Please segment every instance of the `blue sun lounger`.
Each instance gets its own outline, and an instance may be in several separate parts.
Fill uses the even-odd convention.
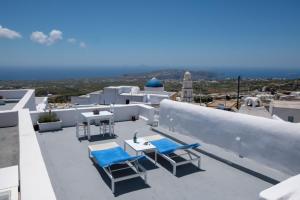
[[[145,183],[147,183],[147,176],[146,171],[137,161],[145,156],[131,156],[121,148],[118,144],[114,142],[99,144],[93,145],[89,145],[88,149],[89,151],[89,157],[98,165],[103,169],[111,180],[111,184],[112,192],[115,193],[115,182],[121,181],[133,178],[140,177],[144,178]],[[120,177],[114,177],[113,173],[118,171],[119,172],[122,170],[127,170],[131,169],[132,174]],[[112,166],[116,166],[118,164],[126,164],[126,167],[119,168],[115,169],[112,169]]]
[[[179,144],[176,142],[161,135],[154,135],[150,136],[142,137],[156,147],[155,152],[155,165],[157,162],[157,154],[158,154],[164,158],[172,164],[173,168],[173,174],[176,175],[176,167],[182,165],[190,163],[197,161],[198,165],[198,168],[200,168],[201,157],[195,153],[190,150],[196,148],[201,145],[197,143],[185,145]],[[184,153],[178,153],[176,152],[181,152],[180,151]]]

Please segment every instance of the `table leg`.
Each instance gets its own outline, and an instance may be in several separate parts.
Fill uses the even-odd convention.
[[[110,136],[112,136],[111,129],[111,118],[109,118],[109,130]]]
[[[88,125],[88,129],[87,133],[88,137],[88,140],[90,140],[90,136],[91,138],[90,133],[90,120],[87,120]]]

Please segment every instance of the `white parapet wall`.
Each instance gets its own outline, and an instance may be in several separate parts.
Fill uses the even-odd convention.
[[[0,127],[5,127],[16,126],[18,123],[18,110],[25,108],[27,108],[31,110],[35,110],[36,109],[35,102],[35,91],[32,89],[22,89],[20,90],[0,90],[0,95],[8,99],[14,99],[19,100],[12,110],[0,111]]]
[[[147,123],[148,124],[152,124],[154,120],[155,108],[151,106],[142,104],[140,104],[138,105],[139,109],[139,115],[145,119],[146,119]]]
[[[115,105],[114,108],[114,121],[126,121],[131,120],[133,116],[137,118],[140,114],[140,112],[148,118],[151,119],[153,118],[151,108],[155,108],[148,106],[145,109],[144,105],[135,104],[131,104],[133,105]],[[85,112],[90,112],[96,109],[102,111],[100,110],[105,110],[109,111],[110,107],[101,105],[102,106],[84,107],[75,109],[75,108],[66,109],[62,109],[52,110],[52,112],[56,113],[60,120],[62,120],[62,126],[65,127],[75,126],[75,125],[78,120],[85,120],[82,118],[80,119],[80,113]],[[32,123],[35,124],[38,120],[39,116],[45,112],[32,111],[31,114]],[[153,114],[154,116],[154,112],[153,110]]]
[[[18,122],[18,111],[0,111],[0,128],[3,127],[8,127],[17,126]]]
[[[253,116],[214,109],[186,103],[177,102],[169,100],[162,100],[160,107],[160,117],[159,123],[162,128],[170,129],[182,134],[194,137],[206,143],[215,145],[256,161],[260,163],[274,168],[290,175],[294,175],[300,173],[300,125],[283,121]]]
[[[19,110],[19,132],[20,154],[19,166],[20,178],[20,190],[21,200],[54,200],[56,199],[54,191],[52,187],[51,183],[41,152],[36,135],[32,125],[31,120],[30,114],[28,109]]]
[[[35,90],[31,89],[27,89],[29,90],[26,90],[26,92],[20,100],[13,109],[14,110],[19,110],[24,108],[28,108],[31,111],[36,110],[35,97]],[[22,91],[23,90],[19,91],[22,92]]]
[[[294,176],[274,186],[263,191],[259,194],[259,199],[262,200],[299,200],[300,198],[300,174],[295,176]]]

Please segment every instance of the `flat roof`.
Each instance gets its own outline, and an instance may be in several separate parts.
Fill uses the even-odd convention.
[[[300,101],[281,101],[275,100],[277,101],[273,101],[270,103],[274,106],[272,107],[288,108],[295,109],[300,109]]]
[[[17,127],[12,127],[0,128],[0,168],[9,167],[9,166],[18,165],[19,163],[19,140],[18,127],[16,126]]]
[[[177,199],[217,199],[230,200],[239,199],[248,200],[257,199],[259,192],[273,186],[270,183],[237,169],[206,155],[199,153],[201,156],[201,170],[191,164],[185,165],[178,168],[176,176],[173,176],[171,167],[168,162],[159,157],[157,167],[148,158],[140,163],[146,168],[148,175],[148,184],[145,184],[141,178],[137,178],[123,181],[116,183],[116,195],[113,194],[110,187],[110,181],[102,169],[94,165],[88,156],[88,145],[116,141],[122,148],[124,140],[132,138],[136,129],[139,137],[148,135],[159,134],[152,130],[143,120],[134,121],[116,122],[115,129],[116,137],[102,136],[94,135],[90,143],[85,137],[80,142],[76,137],[75,127],[69,127],[59,131],[53,132],[37,133],[37,137],[50,179],[52,183],[57,199],[71,200],[76,199],[126,199],[130,200]],[[100,127],[91,126],[92,133],[97,133]],[[127,150],[130,154],[135,155],[131,149],[127,146]]]
[[[255,107],[242,105],[239,110],[239,113],[251,115],[261,117],[272,119],[272,117],[270,113],[269,113],[265,107]]]
[[[222,104],[226,107],[227,108],[231,108],[235,106],[236,104],[236,100],[225,100],[227,101],[223,100],[214,100],[214,101],[207,104],[207,107],[217,107],[221,104]],[[226,102],[226,106],[225,106],[225,102]]]
[[[9,103],[5,103],[4,105],[0,105],[0,111],[4,111],[11,110],[14,108],[17,103],[18,102],[13,102]]]

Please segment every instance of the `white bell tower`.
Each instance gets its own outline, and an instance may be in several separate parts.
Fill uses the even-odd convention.
[[[191,73],[187,71],[188,72],[185,72],[183,80],[182,88],[182,92],[181,99],[183,102],[192,102],[193,100],[193,89],[192,82]]]

